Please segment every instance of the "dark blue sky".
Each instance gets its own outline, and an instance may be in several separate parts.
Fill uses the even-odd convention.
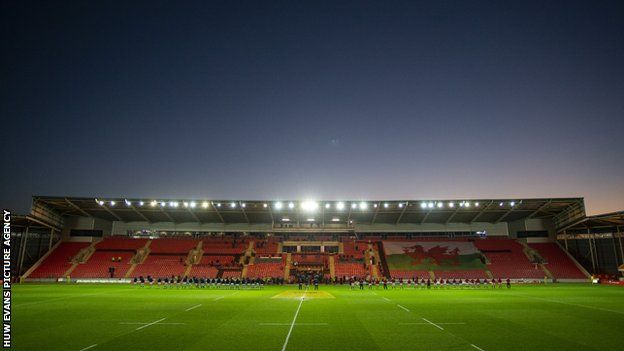
[[[347,2],[233,1],[184,3],[154,0],[142,3],[80,1],[75,3],[2,1],[0,11],[2,38],[0,109],[2,120],[2,166],[0,202],[21,212],[28,211],[31,195],[224,198],[243,199],[369,199],[585,196],[589,213],[624,210],[624,1],[507,1]]]

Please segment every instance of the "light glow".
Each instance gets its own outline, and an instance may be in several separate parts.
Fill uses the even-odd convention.
[[[314,201],[303,201],[300,206],[305,211],[314,211],[318,209],[318,203]]]

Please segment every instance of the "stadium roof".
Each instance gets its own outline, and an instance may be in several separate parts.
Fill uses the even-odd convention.
[[[343,201],[233,200],[115,198],[33,196],[33,207],[42,206],[62,216],[84,216],[114,221],[133,222],[137,221],[182,223],[187,222],[214,223],[303,223],[310,222],[343,224],[347,223],[386,224],[462,223],[483,222],[495,223],[533,218],[565,217],[567,223],[585,217],[583,198],[489,199],[425,200],[347,200]],[[557,220],[558,227],[564,222]]]
[[[574,222],[561,229],[563,230],[567,230],[595,228],[605,228],[622,226],[624,229],[624,211],[615,212],[590,216],[584,218]]]

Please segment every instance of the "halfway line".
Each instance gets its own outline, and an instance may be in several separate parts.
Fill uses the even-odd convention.
[[[289,331],[286,338],[281,351],[285,351],[291,334],[293,329],[301,307],[307,292],[307,288],[301,298],[301,299],[297,309],[292,322],[290,326]]]
[[[482,351],[486,351],[477,346],[473,344],[471,344],[472,347],[476,349]]]
[[[97,346],[97,344],[93,344],[93,345],[87,347],[80,350],[78,351],[84,351],[92,348]]]

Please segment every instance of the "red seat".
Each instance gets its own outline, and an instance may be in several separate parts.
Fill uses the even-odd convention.
[[[587,279],[585,275],[570,258],[556,243],[536,243],[529,246],[538,251],[543,258],[547,261],[546,268],[552,273],[555,278],[572,279]]]
[[[86,242],[63,242],[52,252],[48,256],[29,276],[29,278],[60,278],[72,265],[70,261],[79,251],[89,246],[92,243]]]

